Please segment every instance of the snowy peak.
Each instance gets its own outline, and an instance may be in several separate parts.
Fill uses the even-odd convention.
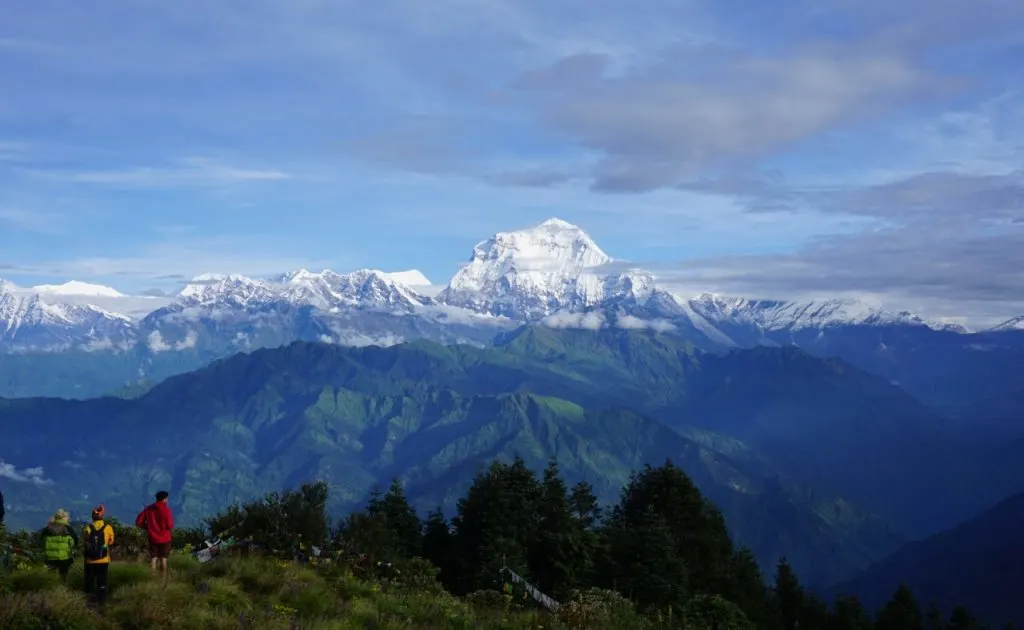
[[[95,347],[95,344],[122,345],[130,343],[134,324],[130,318],[89,305],[51,304],[44,301],[39,293],[20,294],[0,286],[0,341],[25,349],[47,350],[77,347]]]
[[[180,292],[178,301],[189,305],[226,306],[244,308],[256,302],[270,300],[273,296],[273,292],[267,283],[238,274],[228,274],[206,273],[194,277]]]
[[[126,296],[111,287],[72,280],[59,285],[49,284],[37,285],[31,288],[30,291],[43,294],[58,296],[84,296],[117,298]]]
[[[613,261],[582,229],[561,219],[553,218],[531,228],[512,232],[501,232],[475,245],[470,261],[457,272],[439,298],[445,304],[517,318],[535,319],[565,308],[586,308],[597,304],[614,294],[632,295],[637,292],[648,293],[653,285],[653,278],[644,273],[609,274],[598,271],[599,267]]]
[[[310,305],[327,310],[341,307],[398,308],[406,311],[429,301],[425,297],[418,295],[406,285],[395,280],[392,274],[377,270],[367,269],[359,270],[346,274],[341,274],[328,270],[314,273],[303,269],[281,276],[282,294],[287,301]]]
[[[691,308],[712,324],[733,323],[751,325],[768,332],[787,330],[818,329],[836,326],[863,325],[902,325],[925,326],[937,329],[946,329],[950,326],[927,322],[915,314],[906,311],[894,312],[885,310],[880,304],[869,300],[841,299],[798,301],[752,300],[705,293],[689,300]]]
[[[480,242],[475,246],[471,260],[454,276],[449,285],[454,290],[485,291],[507,276],[514,275],[532,276],[537,279],[560,280],[578,276],[586,269],[611,262],[611,257],[604,253],[589,236],[578,227],[558,219],[550,219],[534,227],[519,231],[498,233],[489,239]]]
[[[1011,319],[991,329],[992,332],[1024,331],[1024,315],[1022,315]]]
[[[417,287],[432,286],[431,281],[419,270],[414,269],[405,271],[385,273],[387,276],[396,282],[403,284],[409,287]]]

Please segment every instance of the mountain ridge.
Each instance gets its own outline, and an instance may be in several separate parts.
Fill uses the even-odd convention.
[[[689,432],[694,440],[638,409],[617,407],[659,374],[664,384],[679,375],[699,374],[692,364],[698,350],[651,331],[558,331],[530,328],[490,349],[443,345],[423,340],[395,346],[357,348],[310,342],[234,355],[214,362],[196,372],[170,377],[135,400],[104,398],[85,401],[22,399],[0,401],[0,436],[8,462],[21,468],[41,466],[54,485],[19,488],[8,500],[16,516],[27,501],[42,501],[40,517],[61,491],[74,509],[85,509],[102,475],[111,509],[134,509],[135,496],[149,496],[154,484],[171,488],[185,514],[310,478],[331,479],[347,506],[361,500],[372,485],[400,475],[422,510],[457,496],[476,464],[521,453],[538,470],[555,455],[571,479],[594,482],[607,501],[637,466],[670,458],[682,464],[731,515],[731,526],[756,548],[768,567],[782,550],[817,583],[839,579],[898,546],[904,536],[883,521],[821,489],[811,490],[804,481],[768,468],[747,450],[705,428]],[[583,406],[603,384],[633,373],[639,381]],[[566,355],[565,369],[534,352],[540,344]],[[673,395],[659,398],[670,405]]]

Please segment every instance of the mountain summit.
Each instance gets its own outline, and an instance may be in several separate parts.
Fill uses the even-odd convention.
[[[475,245],[470,261],[459,270],[437,298],[443,303],[471,310],[518,319],[534,320],[564,309],[577,310],[590,308],[613,296],[648,295],[653,289],[654,277],[646,273],[613,274],[601,271],[600,267],[614,261],[580,227],[557,218],[551,218],[531,228],[510,232],[501,232]]]

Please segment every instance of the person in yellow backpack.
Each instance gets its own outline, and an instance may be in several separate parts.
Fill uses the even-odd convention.
[[[92,510],[92,523],[84,527],[83,534],[85,549],[85,593],[92,596],[98,604],[103,604],[106,600],[109,565],[111,561],[110,549],[114,542],[114,528],[103,520],[105,512],[104,506],[100,505]]]
[[[43,544],[46,566],[58,572],[62,581],[66,581],[67,574],[73,562],[74,551],[78,544],[78,538],[69,524],[69,515],[65,510],[59,509],[51,518],[48,524],[40,533]]]

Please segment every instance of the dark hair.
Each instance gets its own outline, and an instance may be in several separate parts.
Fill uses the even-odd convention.
[[[156,493],[155,497],[157,501],[161,501],[167,499],[169,495],[168,492],[161,490]]]

